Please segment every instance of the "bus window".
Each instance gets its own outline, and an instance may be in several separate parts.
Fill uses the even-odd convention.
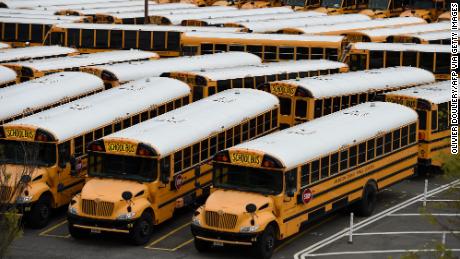
[[[199,100],[203,98],[203,87],[201,86],[197,86],[193,87],[193,101],[195,101]]]
[[[256,88],[262,84],[263,84],[268,81],[265,80],[265,76],[257,76],[255,79],[255,84]]]
[[[229,51],[243,51],[243,52],[245,51],[245,47],[242,45],[229,45]]]
[[[82,33],[81,46],[83,48],[94,48],[94,30],[84,29],[83,31],[82,29]]]
[[[289,60],[293,60],[294,58],[294,48],[292,47],[279,47],[279,58],[282,59]]]
[[[340,171],[342,171],[343,173],[343,171],[348,169],[348,150],[344,150],[340,152]]]
[[[323,114],[326,115],[331,113],[332,111],[332,99],[330,98],[326,98],[328,99],[324,99],[324,110]]]
[[[367,55],[363,54],[354,54],[350,55],[350,70],[353,71],[365,70],[367,69],[366,64],[367,59]]]
[[[329,156],[328,156],[321,158],[321,179],[327,178],[329,175]]]
[[[350,97],[348,96],[342,96],[342,100],[341,104],[342,102],[342,108],[340,109],[344,109],[349,107],[349,105]]]
[[[115,49],[121,49],[122,47],[122,33],[124,33],[120,30],[111,30],[110,33],[110,48]]]
[[[306,118],[307,114],[307,102],[304,100],[296,100],[296,109],[295,116],[298,117],[302,118]]]
[[[449,120],[448,107],[448,103],[443,103],[438,105],[438,130],[445,130],[449,129]]]
[[[257,118],[257,122],[256,120],[257,126],[257,135],[259,135],[263,133],[263,129],[264,121],[263,115],[259,115]]]
[[[245,140],[249,139],[249,122],[245,122],[247,123],[243,124],[242,139],[243,141],[247,141]]]
[[[296,168],[286,172],[285,176],[286,182],[286,193],[294,194],[297,190],[297,170]]]
[[[80,45],[79,43],[80,39],[80,29],[68,29],[67,32],[67,46],[74,47],[76,47]]]
[[[288,78],[287,79],[287,74],[283,73],[278,75],[278,79],[279,81],[283,80],[287,80]]]
[[[217,137],[215,136],[211,138],[210,143],[210,156],[214,156],[217,151]]]
[[[401,52],[397,51],[387,51],[386,54],[386,64],[385,68],[386,67],[400,66],[401,64],[400,60],[401,58]]]
[[[43,27],[42,25],[32,24],[31,27],[31,41],[34,42],[42,42],[43,40]],[[1,28],[1,24],[0,26]],[[1,32],[0,34],[1,36]]]
[[[218,150],[221,150],[225,148],[225,132],[222,132],[218,134]]]
[[[217,87],[219,92],[229,89],[230,89],[230,80],[221,80],[217,82]]]
[[[198,164],[200,161],[200,156],[199,158],[200,152],[200,145],[199,143],[192,145],[192,165]]]
[[[338,60],[338,50],[336,49],[330,48],[326,48],[326,55],[325,59],[334,60]]]
[[[271,129],[270,125],[271,117],[270,118],[271,114],[272,113],[268,112],[264,114],[264,118],[263,123],[264,131],[267,131]]]
[[[166,48],[165,43],[166,45],[166,32],[153,32],[153,50],[165,50]],[[212,51],[212,44],[211,46],[211,51]],[[203,44],[202,45],[203,47]]]
[[[216,87],[212,86],[211,86],[209,87],[208,88],[208,96],[212,95],[216,93]]]
[[[312,162],[311,171],[311,183],[315,182],[319,180],[319,160],[316,160]]]
[[[234,144],[236,145],[240,143],[241,143],[241,125],[239,125],[234,127]]]
[[[77,154],[83,154],[83,136],[80,136],[74,139],[74,153]]]
[[[385,154],[387,154],[391,152],[392,150],[392,135],[391,133],[387,133],[386,135],[385,133],[385,139],[384,150]]]
[[[367,159],[368,161],[373,159],[375,156],[375,139],[372,139],[367,141]]]
[[[124,34],[124,48],[127,49],[132,49],[137,48],[137,31],[125,31]]]
[[[275,46],[265,46],[264,49],[264,60],[276,60],[277,58],[277,47]]]
[[[291,108],[292,104],[291,99],[283,97],[280,97],[280,114],[283,115],[290,115],[291,113]]]
[[[273,128],[277,127],[278,123],[277,125],[278,121],[278,114],[277,110],[272,110],[271,118],[271,122],[272,128]]]
[[[401,54],[403,54],[402,65],[405,66],[411,66],[416,67],[417,63],[417,52],[414,52],[406,51]]]
[[[98,139],[103,137],[103,129],[101,128],[96,130],[94,136],[95,134],[95,139]]]
[[[378,157],[382,155],[383,153],[383,137],[379,137],[377,140],[376,153],[376,157]]]
[[[232,82],[232,88],[243,88],[243,79],[239,78],[235,79],[233,79]]]
[[[214,51],[215,53],[220,52],[226,52],[227,50],[227,45],[225,44],[216,44],[215,47],[215,51]]]
[[[145,31],[139,31],[139,49],[146,50],[150,50],[151,48],[151,32]]]
[[[359,143],[358,150],[358,164],[363,164],[366,160],[366,155],[367,151],[366,147],[366,143],[365,142],[360,144]]]
[[[243,79],[244,85],[243,87],[246,88],[250,88],[254,89],[255,88],[254,83],[254,77],[247,77]]]
[[[262,46],[248,45],[247,48],[247,52],[254,54],[260,57],[262,57]]]
[[[450,73],[450,54],[448,53],[436,53],[436,64],[435,73],[441,73],[445,74]]]
[[[331,155],[331,159],[330,174],[331,176],[337,174],[338,172],[339,164],[338,157],[338,153],[335,153]]]
[[[312,48],[311,53],[311,59],[322,59],[324,54],[323,55],[323,51],[324,49],[322,48]]]
[[[433,71],[433,65],[434,57],[434,53],[422,52],[420,52],[420,68],[421,68],[425,69],[429,71]]]
[[[107,43],[108,45],[108,37],[109,33],[108,30],[96,30],[96,48],[108,48]]]
[[[296,59],[298,60],[305,59],[309,59],[309,48],[302,47],[298,47],[297,50],[297,54]]]
[[[254,138],[256,135],[256,119],[251,119],[250,122],[250,128],[249,126],[250,133],[249,131],[250,135],[250,138]]]
[[[436,110],[432,110],[434,111],[431,111],[431,129],[432,131],[436,131],[438,127],[437,123],[438,121],[438,112]]]
[[[427,120],[426,115],[426,111],[421,110],[417,110],[417,111],[419,118],[419,129],[422,130],[426,130],[426,122],[427,124],[426,118]]]
[[[310,164],[306,164],[301,167],[301,186],[305,186],[309,184],[310,182]]]
[[[350,148],[349,163],[350,168],[356,166],[357,162],[357,146],[353,146]]]
[[[384,59],[384,52],[382,51],[370,51],[369,68],[369,69],[380,68],[384,67],[383,63]],[[363,69],[365,69],[364,67]]]
[[[409,128],[409,142],[412,143],[416,142],[416,124],[414,123],[415,124],[411,124]]]
[[[191,147],[188,147],[184,149],[183,162],[183,167],[184,169],[190,167],[191,165]]]
[[[166,50],[179,50],[180,48],[180,33],[178,32],[167,32],[167,43]]]
[[[406,127],[403,127],[401,133],[402,131],[401,136],[401,146],[403,147],[407,145],[408,143],[408,126],[404,126]]]
[[[315,100],[314,114],[314,118],[318,118],[322,116],[322,110],[323,110],[322,108],[323,100]]]
[[[18,31],[17,40],[23,42],[28,41],[29,39],[29,30],[30,24],[18,24]]]
[[[12,23],[4,23],[3,26],[4,26],[3,33],[3,40],[8,41],[15,41],[16,39],[16,24]]]
[[[358,104],[358,95],[352,95],[351,98],[351,106],[353,106],[357,104]]]
[[[398,130],[393,131],[393,150],[398,149],[400,146],[400,135],[401,137],[400,133],[401,133],[400,129],[396,129]]]
[[[367,94],[365,93],[363,93],[359,95],[359,103],[363,103],[367,101]]]

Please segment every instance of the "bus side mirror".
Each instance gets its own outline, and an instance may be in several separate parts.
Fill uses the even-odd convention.
[[[161,172],[160,177],[160,182],[164,184],[168,184],[169,182],[169,177],[168,175],[169,171],[167,172]]]
[[[295,189],[290,189],[286,191],[286,195],[290,198],[294,197],[295,195]]]

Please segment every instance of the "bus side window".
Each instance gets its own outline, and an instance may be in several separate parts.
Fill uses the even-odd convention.
[[[238,125],[234,127],[234,144],[236,145],[240,143],[241,143],[241,125]]]
[[[340,171],[342,172],[348,169],[348,150],[344,150],[340,152]]]
[[[250,45],[248,45],[246,49],[247,52],[254,54],[260,57],[262,57],[262,46]]]
[[[192,146],[192,165],[195,165],[199,163],[200,161],[200,143],[197,143]]]
[[[323,179],[329,177],[329,156],[328,156],[321,158],[321,179]]]
[[[305,186],[309,184],[310,182],[310,164],[306,164],[301,167],[301,186]]]
[[[401,129],[397,129],[393,131],[393,149],[397,149],[402,145],[400,145]]]
[[[409,130],[409,142],[412,143],[416,142],[417,138],[416,140],[416,123],[414,123],[410,125]]]
[[[286,186],[286,190],[285,190],[288,197],[293,197],[294,195],[297,191],[297,168],[296,168],[286,172],[285,177]]]
[[[383,137],[379,137],[377,140],[376,153],[376,157],[378,157],[382,155],[383,153]]]
[[[250,134],[250,138],[254,138],[256,135],[256,129],[257,125],[256,123],[256,119],[251,119],[250,122],[250,128],[249,126]]]
[[[278,126],[278,111],[280,111],[276,108],[277,109],[273,109],[271,113],[272,113],[271,116],[271,128],[279,127]]]
[[[367,55],[363,54],[351,54],[350,57],[350,69],[351,71],[355,71],[366,70]]]
[[[422,110],[417,110],[417,111],[419,118],[419,129],[422,130],[426,130],[426,126],[427,120],[426,115],[426,111]]]
[[[399,51],[387,51],[386,62],[386,66],[384,67],[388,67],[399,66],[401,65],[401,52]]]
[[[432,112],[431,110],[431,129],[432,131],[436,131],[438,127],[437,123],[438,121],[438,114],[437,110],[433,110]]]
[[[226,131],[226,148],[232,147],[233,145],[233,129],[231,128]]]
[[[311,183],[313,183],[319,180],[319,160],[316,160],[312,162],[311,173]]]
[[[213,155],[217,153],[217,137],[215,136],[213,136],[210,141],[210,156],[215,156]]]
[[[297,49],[296,60],[309,59],[309,48],[302,47],[298,47]]]
[[[322,116],[322,114],[323,106],[322,108],[323,100],[319,99],[320,100],[315,100],[314,114],[314,118],[318,118]]]
[[[416,67],[417,65],[417,52],[409,51],[405,51],[404,53],[403,51],[403,56],[402,65],[405,66],[409,66]]]
[[[218,134],[218,151],[225,149],[225,132],[222,132]]]
[[[352,95],[351,98],[351,106],[355,106],[354,105],[358,104],[358,95],[356,94],[357,95]]]
[[[366,160],[366,155],[367,151],[366,146],[366,142],[359,144],[358,149],[358,164],[363,164]]]
[[[434,60],[434,53],[420,52],[420,68],[426,69],[426,70],[434,72],[433,66]]]
[[[77,154],[82,154],[83,152],[83,136],[79,136],[74,139],[74,153]]]
[[[384,58],[384,52],[382,51],[370,51],[369,68],[369,69],[380,68],[384,67],[383,64]]]
[[[350,168],[356,166],[357,162],[357,146],[353,146],[350,148],[349,163]]]
[[[327,98],[325,99],[324,100],[324,108],[323,115],[327,115],[331,113],[332,111],[332,100],[331,98]]]
[[[204,139],[206,140],[201,141],[201,160],[205,160],[209,158],[209,139]]]
[[[402,131],[401,136],[401,147],[403,147],[407,145],[408,143],[408,126],[406,126],[402,128],[401,133]]]
[[[350,97],[348,96],[342,96],[342,105],[341,109],[345,109],[349,107],[349,105]]]
[[[280,102],[280,107],[281,107],[280,111],[281,115],[291,115],[292,103],[290,98],[282,97],[279,98]]]
[[[63,169],[68,161],[69,163],[70,157],[70,141],[67,141],[58,145],[59,161],[59,165],[63,167]]]
[[[330,175],[334,175],[338,173],[339,164],[338,157],[338,153],[335,153],[331,155],[331,162],[330,171]]]
[[[264,46],[264,61],[276,61],[277,59],[277,47],[275,46]]]
[[[217,88],[218,92],[220,92],[231,88],[230,83],[232,81],[228,80],[220,80],[218,81],[217,82]]]
[[[174,153],[174,173],[180,172],[182,169],[182,150],[180,150]]]
[[[160,173],[162,176],[161,178],[165,180],[167,179],[169,180],[171,174],[170,169],[171,169],[170,166],[171,161],[170,160],[171,157],[169,156],[166,157],[160,160]]]
[[[245,122],[243,125],[242,137],[242,141],[245,141],[249,139],[249,122]]]
[[[340,101],[340,97],[334,97],[333,100],[333,112],[335,112],[339,111],[341,106]]]
[[[295,116],[301,118],[306,119],[307,115],[307,102],[306,100],[302,100],[298,99],[297,101],[296,99],[296,109]]]
[[[445,74],[450,73],[450,53],[436,53],[436,65],[435,72]]]
[[[448,103],[443,103],[438,105],[438,130],[444,130],[449,129],[449,116],[448,111],[449,111],[448,107]]]
[[[385,133],[385,141],[384,150],[385,154],[390,153],[392,150],[392,135],[391,133],[387,133],[386,135]]]
[[[367,141],[367,159],[368,161],[374,158],[375,156],[375,139],[372,139]]]

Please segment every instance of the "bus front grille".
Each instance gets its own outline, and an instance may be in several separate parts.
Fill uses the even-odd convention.
[[[208,226],[224,229],[231,229],[235,228],[238,219],[237,215],[227,213],[223,213],[211,211],[206,211],[205,214],[205,221]]]
[[[12,187],[8,186],[6,186],[2,185],[1,187],[0,185],[0,202],[9,202],[11,198],[12,192]]]
[[[82,211],[86,214],[96,216],[111,216],[113,212],[114,206],[114,204],[110,202],[101,201],[97,202],[93,200],[89,200],[83,199],[82,204]]]

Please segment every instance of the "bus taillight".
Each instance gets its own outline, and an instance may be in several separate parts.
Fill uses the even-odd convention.
[[[215,160],[221,162],[229,162],[229,160],[228,153],[226,152],[222,152],[218,153],[215,157]]]

